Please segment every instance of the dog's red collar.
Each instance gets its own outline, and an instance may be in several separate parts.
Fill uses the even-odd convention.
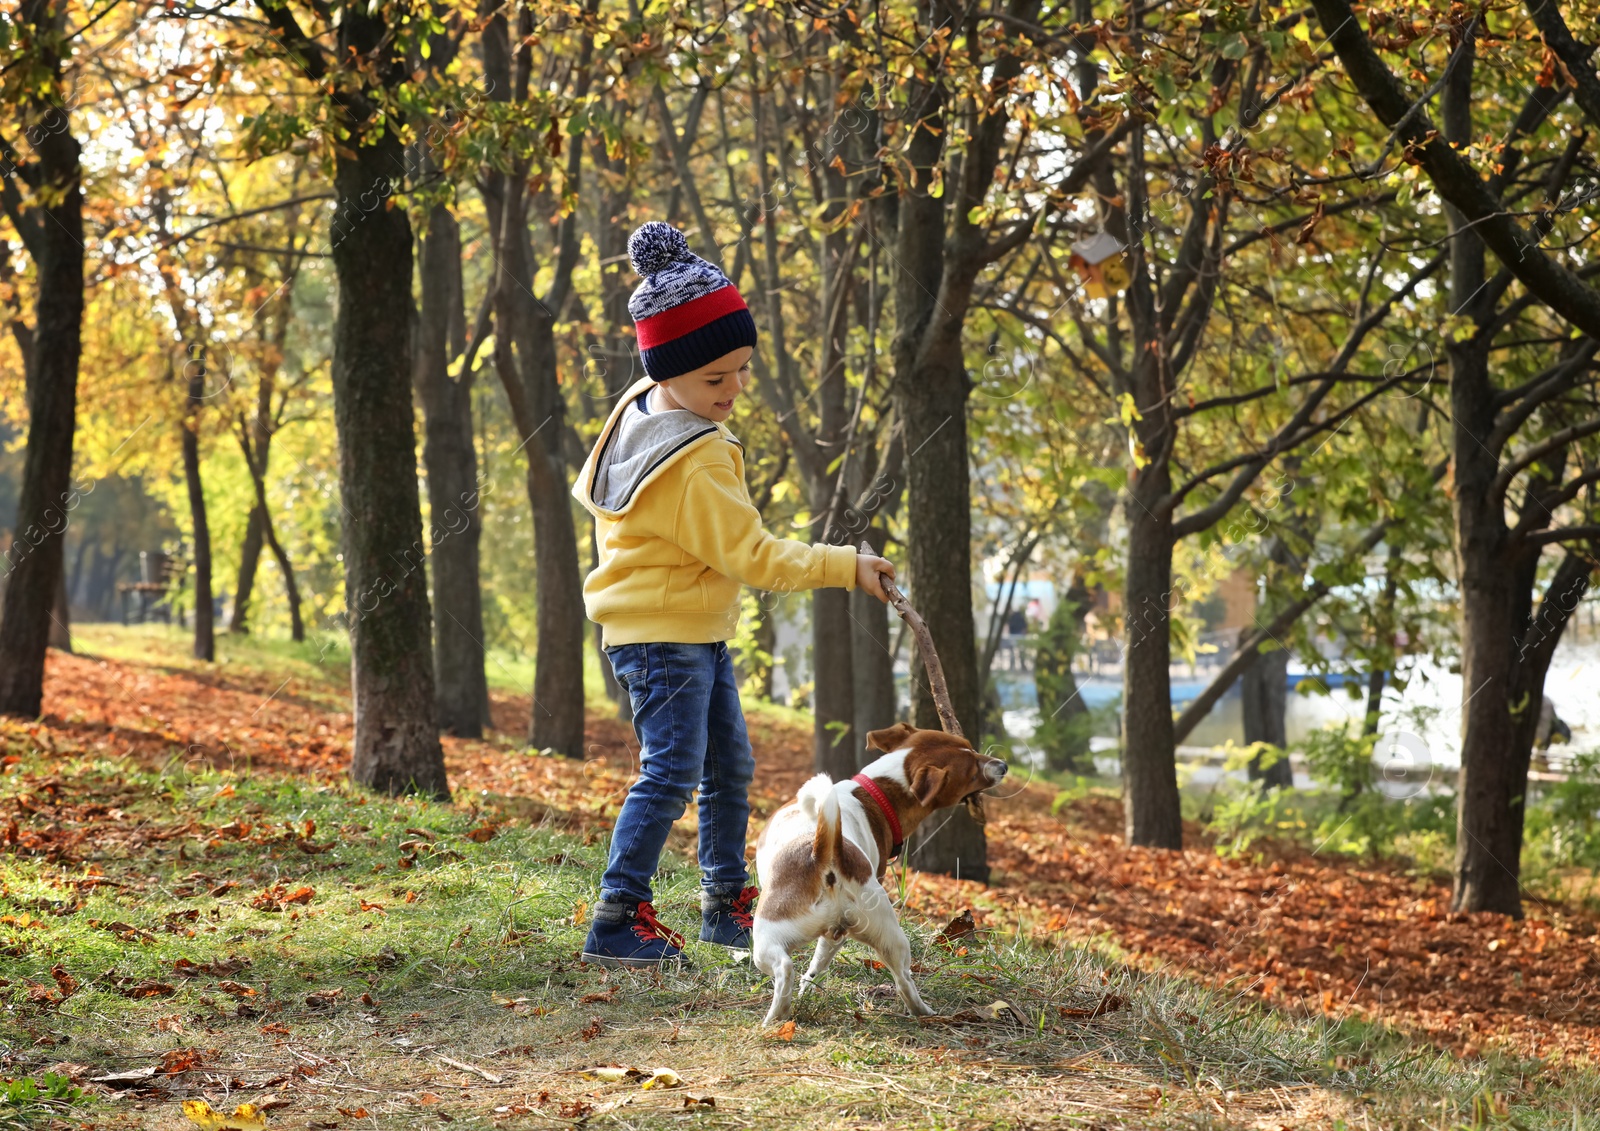
[[[893,839],[890,855],[895,856],[903,846],[902,829],[897,816],[887,797],[875,781],[864,774],[859,773],[853,776],[852,781],[863,789],[874,802],[888,821]]]

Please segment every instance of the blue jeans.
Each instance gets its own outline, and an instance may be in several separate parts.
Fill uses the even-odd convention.
[[[602,902],[650,901],[652,880],[672,824],[683,815],[695,790],[699,789],[699,860],[706,894],[734,897],[748,884],[745,849],[749,813],[748,790],[755,769],[727,644],[664,643],[621,644],[605,650],[617,678],[631,699],[634,728],[641,744],[639,776],[628,791],[613,832],[608,865],[600,885]]]

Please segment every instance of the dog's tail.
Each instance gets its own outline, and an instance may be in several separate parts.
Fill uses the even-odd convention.
[[[818,774],[800,790],[799,801],[802,809],[817,822],[812,851],[813,859],[825,868],[836,871],[842,834],[840,809],[833,782],[826,774]]]

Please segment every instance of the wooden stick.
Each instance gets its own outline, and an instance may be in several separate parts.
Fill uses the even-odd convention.
[[[503,1078],[478,1067],[442,1054],[436,1054],[441,1061],[450,1066],[480,1076],[493,1085],[503,1083]]]
[[[920,615],[912,608],[904,595],[892,581],[880,573],[879,579],[890,604],[911,630],[917,642],[918,650],[927,671],[930,687],[944,732],[960,737],[965,737],[952,705],[946,681],[929,630]],[[876,556],[869,543],[862,541],[860,553]]]

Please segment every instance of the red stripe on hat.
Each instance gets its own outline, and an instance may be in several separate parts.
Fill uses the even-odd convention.
[[[745,302],[733,284],[729,284],[715,291],[636,322],[635,326],[638,348],[648,349],[690,333],[730,313],[747,309]]]

